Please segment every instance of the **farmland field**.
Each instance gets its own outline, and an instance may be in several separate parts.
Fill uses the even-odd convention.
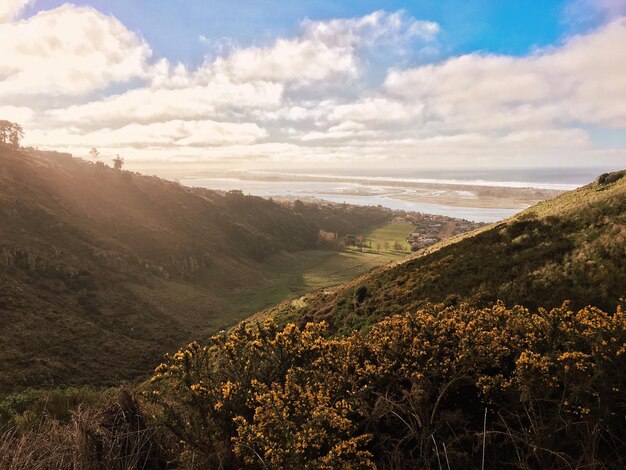
[[[404,256],[410,252],[410,247],[406,240],[407,236],[412,233],[414,229],[413,225],[407,224],[386,224],[375,228],[364,234],[365,242],[363,249],[363,253],[375,253],[390,256],[394,259],[400,256]],[[348,249],[353,252],[361,252],[355,246]]]
[[[413,226],[406,224],[387,224],[370,229],[363,235],[367,245],[361,252],[355,247],[334,250],[328,249],[309,250],[275,255],[264,262],[264,278],[261,282],[265,287],[240,288],[228,296],[230,300],[228,319],[241,319],[286,299],[298,297],[310,291],[341,284],[360,275],[377,266],[391,262],[405,256],[410,253],[406,238],[413,230]],[[396,242],[400,243],[405,251],[396,250],[394,246]]]
[[[310,250],[292,253],[286,253],[274,256],[265,262],[265,288],[240,289],[233,295],[229,296],[232,300],[231,304],[233,311],[228,317],[232,318],[242,318],[286,299],[300,296],[309,291],[340,284],[354,278],[372,268],[395,260],[408,254],[389,250],[380,252],[365,250],[361,252],[355,249],[345,249],[341,250]],[[379,230],[386,234],[386,226],[375,230],[370,233],[375,233]]]

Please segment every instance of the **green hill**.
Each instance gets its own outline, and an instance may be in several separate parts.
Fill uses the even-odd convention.
[[[319,229],[341,233],[361,231],[385,223],[392,213],[386,209],[304,204],[280,204],[239,192],[223,193],[189,188],[161,179],[109,168],[54,152],[16,151],[1,148],[0,157],[0,349],[0,392],[32,385],[107,384],[143,376],[157,363],[163,353],[193,338],[203,337],[238,321],[252,312],[283,299],[288,294],[280,290],[266,298],[251,295],[273,285],[281,256],[287,257],[292,272],[302,263],[314,264],[317,254]],[[360,263],[367,267],[385,260],[380,259]]]
[[[477,307],[490,305],[499,299],[509,305],[519,304],[531,308],[560,306],[564,300],[570,300],[573,308],[581,308],[590,305],[613,311],[626,292],[626,179],[623,172],[603,176],[593,183],[539,204],[508,220],[443,243],[393,265],[381,267],[339,287],[304,296],[296,301],[283,303],[261,314],[285,321],[328,321],[334,330],[346,332],[356,328],[366,328],[388,315],[412,311],[431,303],[442,303],[453,306],[461,301]]]
[[[514,218],[430,248],[410,258],[374,269],[350,282],[285,302],[256,316],[267,321],[246,322],[166,356],[150,381],[120,392],[85,389],[31,390],[0,400],[0,419],[11,431],[0,437],[0,464],[13,468],[62,468],[67,455],[80,456],[81,461],[107,469],[128,461],[130,468],[481,468],[622,469],[626,461],[625,425],[626,315],[619,303],[625,289],[626,179],[623,172],[600,177],[595,183],[533,207]],[[154,296],[167,282],[151,289]],[[493,299],[530,306],[506,305]]]

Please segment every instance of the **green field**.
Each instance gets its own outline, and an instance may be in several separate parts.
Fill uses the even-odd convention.
[[[366,251],[362,252],[351,249],[343,250],[310,250],[277,255],[272,257],[265,262],[263,287],[245,288],[239,289],[229,296],[233,310],[231,318],[242,318],[287,299],[300,296],[307,292],[343,283],[377,266],[396,260],[407,254],[389,251],[379,253]]]
[[[407,236],[414,231],[413,225],[405,224],[388,224],[376,228],[364,234],[365,240],[365,245],[362,252],[378,253],[398,257],[406,254],[410,252],[410,247],[406,240]],[[361,252],[358,248],[350,246],[349,250],[355,252]]]

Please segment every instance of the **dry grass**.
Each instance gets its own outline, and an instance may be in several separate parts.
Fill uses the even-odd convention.
[[[117,398],[104,407],[79,408],[69,424],[50,419],[42,419],[42,424],[38,429],[22,434],[13,429],[4,432],[0,437],[0,470],[110,470],[128,470],[135,469],[156,470],[166,468],[167,464],[161,442],[159,428],[148,425],[137,400],[129,392],[123,391]]]

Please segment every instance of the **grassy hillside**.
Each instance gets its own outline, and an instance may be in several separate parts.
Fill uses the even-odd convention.
[[[188,188],[166,180],[112,169],[104,165],[89,163],[64,154],[40,152],[14,152],[0,148],[0,347],[0,392],[31,385],[106,384],[145,375],[165,352],[192,338],[204,337],[284,298],[282,290],[274,295],[253,297],[276,283],[296,286],[291,295],[322,285],[319,281],[284,281],[277,270],[282,262],[293,271],[315,276],[316,263],[340,254],[318,249],[319,229],[339,233],[358,232],[385,223],[392,213],[382,208],[281,204],[236,192],[221,194],[206,190]],[[362,268],[351,271],[353,276],[374,265],[386,261],[383,257],[361,262]],[[349,275],[336,277],[333,282],[345,281]]]
[[[437,245],[395,265],[382,267],[335,289],[305,296],[297,301],[283,303],[261,315],[301,322],[327,320],[335,330],[346,331],[366,327],[391,314],[412,311],[431,302],[455,305],[462,301],[480,307],[501,300],[509,305],[520,304],[530,308],[559,306],[567,298],[575,309],[592,305],[612,311],[626,293],[626,179],[617,174],[602,183],[596,182],[541,203],[506,221]]]
[[[598,182],[532,208],[510,220],[426,249],[408,260],[397,261],[340,286],[288,301],[259,316],[276,316],[280,321],[245,322],[166,357],[150,380],[131,391],[32,390],[0,400],[0,421],[11,430],[0,437],[0,466],[23,468],[72,468],[65,458],[69,454],[93,466],[109,468],[125,462],[125,468],[404,468],[621,469],[626,465],[625,421],[626,316],[622,307],[604,311],[596,307],[616,305],[624,292],[626,182],[622,173],[601,178]],[[281,289],[314,284],[327,277],[342,276],[334,258],[323,259],[309,251],[312,277],[294,268],[303,251],[270,257],[265,261],[284,276]],[[496,297],[537,307],[510,306],[489,300]],[[283,324],[287,319],[328,321]],[[572,304],[544,310],[569,298]],[[367,331],[336,335],[360,327]],[[571,305],[596,305],[572,310]],[[418,307],[431,301],[444,303]]]

